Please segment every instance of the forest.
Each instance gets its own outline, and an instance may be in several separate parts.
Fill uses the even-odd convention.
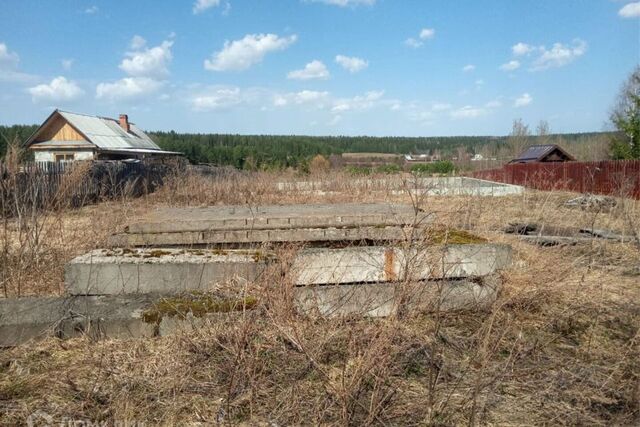
[[[527,145],[545,143],[556,143],[567,149],[580,160],[597,160],[608,157],[608,142],[613,134],[604,132],[551,135],[531,135],[527,133],[507,136],[405,137],[335,136],[261,135],[204,134],[153,131],[148,131],[149,135],[162,149],[181,152],[192,163],[202,163],[234,166],[240,169],[284,169],[290,167],[297,168],[318,154],[326,156],[348,152],[369,152],[402,154],[413,153],[438,154],[444,159],[454,157],[459,159],[479,153],[484,156],[506,161],[516,152]],[[0,156],[4,155],[9,143],[15,141],[22,144],[37,129],[37,125],[0,126]]]

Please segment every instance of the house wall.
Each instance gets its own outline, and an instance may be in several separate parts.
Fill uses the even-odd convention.
[[[34,151],[34,160],[37,162],[55,162],[55,154],[74,154],[74,161],[85,160],[93,160],[94,154],[92,150],[66,150],[64,151],[60,150],[54,151],[42,150]]]

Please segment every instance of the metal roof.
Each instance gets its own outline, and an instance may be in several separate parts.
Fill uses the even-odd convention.
[[[155,144],[146,134],[132,123],[130,123],[130,132],[126,132],[115,119],[79,114],[58,110],[56,111],[92,143],[102,149],[140,148],[154,150],[160,150],[160,147]]]
[[[573,157],[560,147],[554,144],[546,144],[542,145],[534,145],[530,146],[522,153],[516,158],[509,163],[533,162],[536,161],[540,161],[555,150],[559,151],[570,160],[575,160]]]

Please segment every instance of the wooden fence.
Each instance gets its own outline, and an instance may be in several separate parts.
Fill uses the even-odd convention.
[[[20,210],[43,209],[62,207],[78,207],[103,200],[126,196],[135,197],[152,192],[163,183],[166,175],[174,168],[170,165],[160,164],[133,163],[109,161],[96,161],[94,162],[63,163],[45,162],[29,163],[12,168],[0,162],[0,213],[4,216],[13,216],[21,214]]]
[[[629,197],[640,199],[640,160],[625,160],[619,161],[543,163],[508,164],[499,169],[482,170],[473,172],[471,176],[482,179],[524,186],[541,190],[558,190]]]

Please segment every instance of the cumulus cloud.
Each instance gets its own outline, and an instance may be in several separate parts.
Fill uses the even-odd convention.
[[[525,93],[519,97],[515,99],[514,106],[515,107],[522,107],[527,106],[532,103],[533,99],[528,93]]]
[[[198,14],[203,12],[208,9],[219,6],[220,2],[220,0],[196,0],[196,1],[193,5],[193,14]]]
[[[512,60],[502,65],[501,64],[500,69],[506,71],[511,71],[515,70],[519,68],[521,64],[518,60]]]
[[[12,68],[16,67],[19,61],[19,56],[15,52],[11,52],[5,43],[0,43],[0,68]]]
[[[85,9],[84,12],[86,14],[96,14],[99,10],[98,6],[94,5]]]
[[[512,46],[512,51],[513,55],[517,56],[521,56],[526,55],[530,53],[536,49],[532,46],[525,43],[520,42]]]
[[[425,40],[432,39],[435,35],[435,29],[429,28],[423,28],[420,32],[417,38],[411,37],[405,40],[405,44],[413,48],[418,48],[423,45]]]
[[[169,75],[168,66],[172,59],[171,48],[174,42],[170,40],[165,40],[158,46],[148,48],[144,48],[146,42],[141,36],[134,36],[131,42],[131,46],[133,50],[126,54],[127,58],[122,61],[119,67],[121,69],[130,76],[141,77],[163,78]]]
[[[207,90],[203,93],[195,96],[191,99],[191,106],[194,111],[208,111],[226,109],[240,104],[243,100],[243,96],[240,89],[237,87],[215,87]]]
[[[305,65],[304,69],[296,70],[292,71],[287,74],[288,79],[304,80],[319,79],[326,79],[330,76],[329,72],[324,63],[318,60],[314,60],[309,63]]]
[[[45,101],[50,102],[58,102],[74,100],[82,96],[85,92],[73,81],[68,80],[62,76],[58,76],[49,83],[47,84],[42,84],[29,88],[28,91],[31,94],[33,102]]]
[[[627,4],[620,9],[618,13],[620,17],[627,18],[635,18],[640,17],[640,2],[635,2]]]
[[[62,68],[66,70],[70,70],[72,68],[74,61],[74,59],[62,59],[61,62]]]
[[[469,64],[467,65],[465,65],[462,69],[462,71],[466,72],[470,72],[475,70],[475,65]]]
[[[368,61],[357,57],[350,57],[342,55],[338,55],[334,58],[336,62],[351,73],[356,73],[368,67]]]
[[[587,49],[587,43],[580,39],[575,39],[571,46],[560,43],[554,43],[551,49],[547,49],[543,46],[539,48],[541,53],[539,57],[534,61],[532,70],[545,70],[545,69],[561,67],[567,65],[586,53]]]
[[[369,91],[364,94],[350,98],[344,98],[336,100],[332,108],[332,112],[339,113],[350,111],[366,110],[374,106],[384,95],[384,91]]]
[[[134,35],[130,43],[130,48],[134,50],[139,50],[145,47],[147,42],[144,38],[138,35]]]
[[[213,71],[245,70],[262,61],[265,55],[269,53],[286,49],[297,40],[297,36],[293,35],[288,37],[280,37],[274,34],[249,34],[239,40],[225,42],[223,49],[213,54],[211,59],[204,60],[204,65],[205,69]]]
[[[487,110],[483,108],[468,105],[463,107],[462,107],[455,110],[451,111],[450,116],[455,119],[465,119],[476,118],[487,114]]]
[[[163,82],[147,77],[127,77],[113,82],[106,82],[98,84],[96,88],[96,98],[114,101],[140,98],[155,93],[163,86]]]
[[[281,107],[293,104],[301,105],[306,104],[311,104],[321,108],[323,108],[329,97],[329,92],[323,91],[318,91],[304,90],[299,92],[284,94],[276,94],[273,101],[274,106]]]
[[[377,0],[306,0],[306,2],[315,3],[321,3],[329,5],[337,6],[342,7],[363,5],[367,6],[371,6],[375,4]]]

